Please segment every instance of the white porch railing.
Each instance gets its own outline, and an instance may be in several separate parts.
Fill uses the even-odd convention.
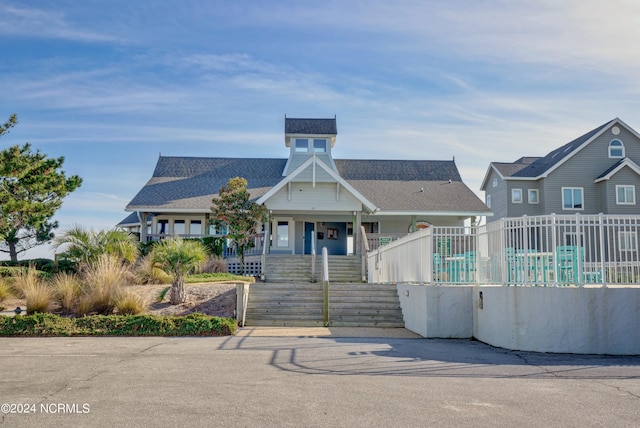
[[[444,227],[432,226],[390,242],[368,253],[368,277],[370,282],[407,282],[453,284],[553,285],[616,284],[640,284],[640,265],[637,240],[640,223],[640,216],[584,215],[577,214],[508,218],[480,227]]]
[[[200,239],[210,237],[224,238],[224,235],[212,235],[190,234],[148,234],[147,237],[148,241],[156,241],[166,239],[172,237],[179,237],[183,239]],[[265,238],[264,234],[258,234],[253,237],[254,241],[254,246],[246,250],[245,255],[248,256],[260,255],[263,251],[264,239]],[[237,254],[236,249],[232,246],[230,241],[228,239],[223,250],[223,257],[227,258],[230,257],[235,257]]]

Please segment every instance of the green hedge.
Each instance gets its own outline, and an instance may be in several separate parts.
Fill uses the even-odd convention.
[[[0,336],[40,337],[49,336],[222,336],[235,334],[237,327],[237,323],[234,319],[208,316],[198,313],[182,316],[132,315],[127,316],[119,315],[100,315],[75,318],[68,318],[46,313],[39,313],[28,316],[0,316]]]
[[[76,263],[66,260],[55,261],[50,259],[39,258],[41,259],[33,259],[14,261],[4,260],[6,261],[0,261],[0,265],[1,269],[6,269],[11,268],[15,269],[26,268],[33,266],[36,270],[44,272],[51,275],[61,272],[73,273],[76,272]]]

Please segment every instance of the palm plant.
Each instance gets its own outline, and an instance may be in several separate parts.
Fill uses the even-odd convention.
[[[115,229],[107,230],[100,230],[86,229],[80,225],[75,225],[61,236],[55,239],[54,244],[56,249],[64,247],[61,256],[73,261],[87,263],[96,261],[101,254],[108,254],[113,255],[122,261],[133,263],[137,258],[139,254],[139,248],[132,235],[125,231]]]
[[[167,273],[172,276],[172,284],[170,296],[170,304],[176,304],[184,303],[186,300],[186,292],[184,286],[185,276],[206,261],[207,254],[206,250],[200,242],[187,240],[176,237],[177,238],[166,239],[154,246],[151,254],[152,262],[158,265]]]

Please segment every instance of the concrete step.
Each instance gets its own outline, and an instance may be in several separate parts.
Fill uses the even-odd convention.
[[[251,285],[247,307],[246,326],[321,326],[323,317],[323,297],[322,284],[304,283],[293,283],[275,284],[266,283]],[[396,287],[387,285],[359,284],[337,284],[330,283],[329,291],[330,326],[361,327],[405,327]]]
[[[322,278],[322,258],[320,255],[316,256],[315,273],[315,277],[312,276],[312,256],[308,255],[268,255],[266,258],[265,269],[265,279],[269,282],[306,282],[315,281],[320,282]],[[362,278],[362,260],[360,256],[329,256],[328,260],[329,266],[329,276],[331,281],[338,282],[361,282]]]

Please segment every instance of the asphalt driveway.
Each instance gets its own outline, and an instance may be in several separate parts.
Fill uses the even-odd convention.
[[[310,335],[279,337],[252,336],[245,331],[244,335],[215,338],[9,338],[0,340],[1,381],[0,386],[0,426],[20,427],[97,426],[151,427],[214,426],[237,427],[262,426],[342,426],[359,427],[470,426],[640,426],[640,358],[541,354],[500,350],[475,341],[361,337],[315,337]]]

